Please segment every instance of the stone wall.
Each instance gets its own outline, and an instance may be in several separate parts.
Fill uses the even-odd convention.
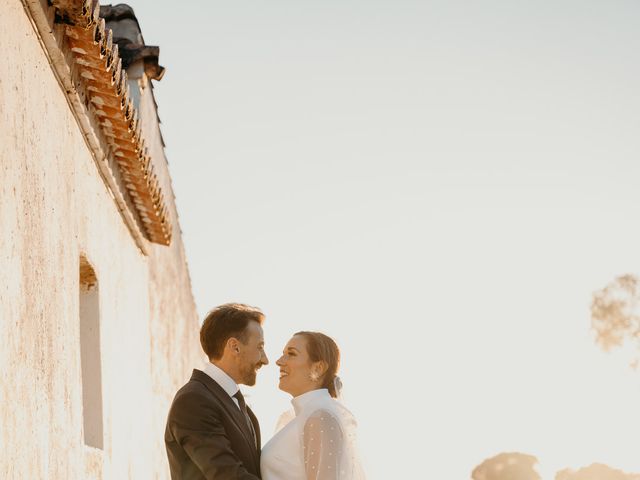
[[[174,237],[170,247],[149,244],[149,256],[145,256],[135,243],[106,186],[20,0],[6,0],[0,20],[0,140],[0,367],[0,479],[169,478],[162,437],[166,413],[172,396],[202,358],[197,340],[198,322],[174,205]],[[92,364],[81,359],[80,299],[83,291],[80,280],[81,258],[85,258],[95,273],[98,300],[100,372],[88,371]],[[103,448],[85,446],[82,381],[93,382],[100,376]],[[164,156],[160,164],[164,182],[170,182]]]

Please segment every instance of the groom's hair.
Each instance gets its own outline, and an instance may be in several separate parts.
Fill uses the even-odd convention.
[[[260,324],[264,322],[264,314],[258,308],[238,303],[228,303],[216,307],[208,313],[203,322],[200,332],[200,341],[203,349],[209,358],[217,360],[221,358],[223,354],[225,345],[229,338],[236,338],[244,344],[246,344],[247,338],[246,330],[250,321],[254,321]]]

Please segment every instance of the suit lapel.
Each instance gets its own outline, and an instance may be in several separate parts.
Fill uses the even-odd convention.
[[[254,452],[254,458],[257,462],[258,457],[258,453],[256,449],[256,442],[254,441],[253,434],[249,429],[244,415],[236,405],[232,399],[222,387],[204,372],[194,369],[192,376],[192,380],[198,381],[204,384],[218,400],[242,432],[248,444],[252,447],[251,451]],[[253,425],[255,429],[257,421],[251,412]],[[259,435],[257,432],[257,437],[259,440]]]

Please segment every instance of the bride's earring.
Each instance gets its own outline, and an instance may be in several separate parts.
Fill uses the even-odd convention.
[[[309,375],[310,380],[314,382],[316,382],[318,381],[320,377],[318,373],[314,371],[311,371]]]

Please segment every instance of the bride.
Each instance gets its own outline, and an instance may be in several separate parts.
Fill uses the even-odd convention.
[[[340,384],[337,374],[340,354],[337,345],[330,337],[318,332],[297,332],[283,349],[283,354],[276,363],[280,368],[279,388],[292,395],[295,417],[278,432],[262,449],[261,470],[263,480],[365,480],[356,449],[356,422],[352,414],[337,400]]]

